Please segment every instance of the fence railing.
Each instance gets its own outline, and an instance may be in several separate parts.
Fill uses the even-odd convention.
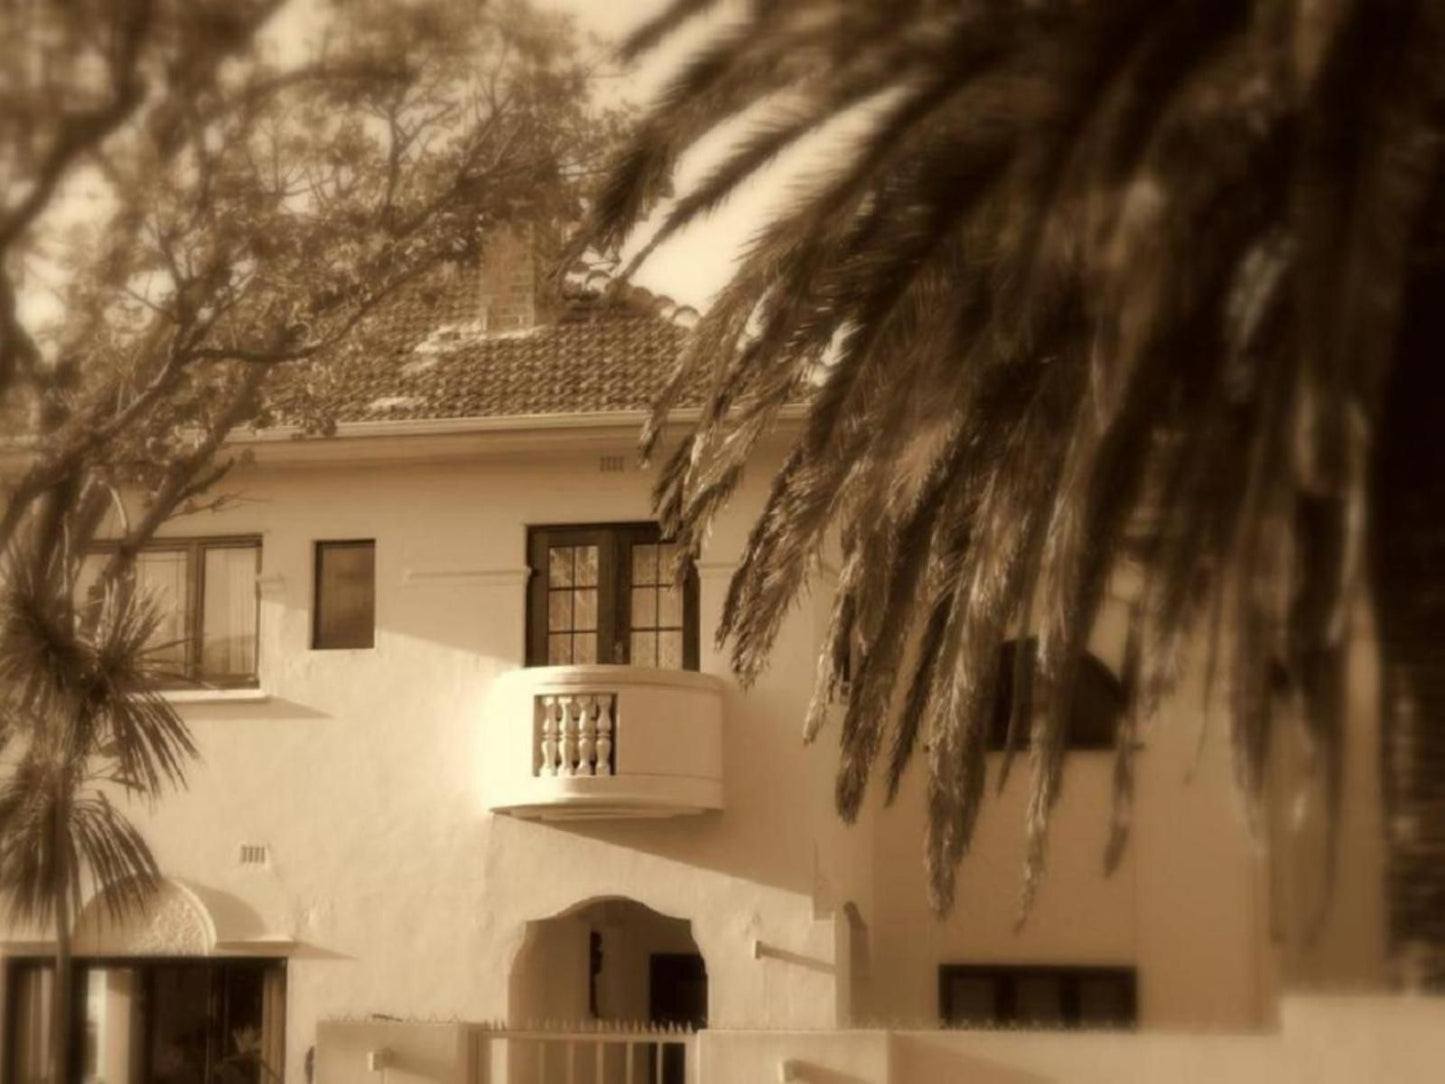
[[[467,1026],[467,1084],[693,1084],[697,1080],[695,1031],[680,1025],[640,1025],[606,1022],[591,1022],[578,1025],[511,1026],[499,1023]]]

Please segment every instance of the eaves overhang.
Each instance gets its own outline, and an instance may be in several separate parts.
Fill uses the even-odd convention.
[[[226,447],[243,453],[257,465],[298,466],[457,459],[525,453],[590,451],[633,454],[650,412],[642,410],[614,412],[338,422],[334,435],[309,435],[297,426],[277,426],[237,432],[228,439]],[[802,404],[784,406],[766,441],[774,441],[795,434],[806,410]],[[702,416],[699,407],[673,410],[664,426],[663,443],[677,439]]]

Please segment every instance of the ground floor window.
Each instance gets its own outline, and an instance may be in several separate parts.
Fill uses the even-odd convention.
[[[939,970],[940,1015],[944,1023],[965,1026],[1017,1025],[1028,1027],[1098,1028],[1134,1026],[1137,1019],[1136,972],[1131,968],[1083,967],[942,965]]]
[[[276,960],[117,959],[77,961],[73,1013],[69,1028],[76,1079],[83,1084],[267,1084],[281,1081],[284,1060],[285,964]],[[49,1043],[53,966],[50,961],[13,961],[7,974],[6,1084],[38,1084],[49,1079]]]

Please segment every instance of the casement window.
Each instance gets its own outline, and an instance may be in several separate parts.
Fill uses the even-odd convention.
[[[227,1081],[239,1084],[271,1084],[284,1074],[285,961],[264,959],[81,959],[73,964],[75,998],[68,1031],[76,1080],[112,1084],[145,1084],[162,1081]],[[47,960],[14,960],[7,966],[4,1080],[16,1084],[35,1084],[50,1079],[53,963]]]
[[[375,545],[374,540],[318,541],[315,551],[315,584],[313,614],[313,647],[317,649],[368,649],[374,646],[375,622]]]
[[[225,687],[251,686],[257,684],[258,604],[257,580],[261,565],[261,541],[254,537],[160,539],[145,546],[135,557],[134,566],[137,588],[160,606],[161,621],[151,641],[151,659],[173,683]],[[111,546],[102,545],[84,560],[75,596],[81,600],[109,557]]]
[[[662,539],[656,524],[637,524],[530,527],[528,534],[529,583],[526,657],[528,666],[609,663],[658,668],[696,670],[698,666],[697,583],[694,569],[679,570],[680,552],[676,545]]]
[[[1119,724],[1126,707],[1126,697],[1123,684],[1103,662],[1087,652],[1082,658],[1074,685],[1067,737],[1068,748],[1075,750],[1096,750],[1111,749],[1115,746]],[[1009,640],[1001,646],[995,709],[988,736],[988,748],[995,751],[1004,749],[1013,702],[1017,641]],[[1034,654],[1024,663],[1023,686],[1027,696],[1032,684]],[[1018,748],[1026,748],[1029,743],[1025,718],[1025,732],[1019,736]],[[1037,642],[1031,639],[1026,642],[1033,651]]]
[[[1066,740],[1070,750],[1106,750],[1115,748],[1120,721],[1126,708],[1126,696],[1123,684],[1101,660],[1087,652],[1082,658],[1075,684]],[[1013,708],[1017,641],[1010,640],[1001,645],[993,714],[988,721],[986,748],[994,752],[1006,749],[1008,729]],[[859,661],[851,655],[843,674],[843,696],[847,697],[847,683],[859,670]],[[1025,661],[1023,689],[1026,696],[1031,695],[1034,655]],[[1016,747],[1022,751],[1029,746],[1029,718],[1025,716]],[[1037,641],[1030,639],[1031,650]]]
[[[1137,977],[1133,967],[1072,967],[943,965],[939,969],[939,1013],[943,1023],[964,1026],[1016,1025],[1026,1027],[1067,1028],[1132,1027],[1137,1021]]]

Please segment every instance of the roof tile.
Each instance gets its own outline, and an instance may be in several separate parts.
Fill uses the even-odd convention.
[[[553,306],[552,318],[529,328],[487,331],[480,271],[451,266],[408,288],[357,326],[349,350],[282,374],[272,390],[272,406],[283,419],[323,416],[336,421],[435,419],[633,411],[647,409],[668,379],[688,332],[647,305],[571,292]],[[679,405],[695,405],[698,397],[684,394]]]

